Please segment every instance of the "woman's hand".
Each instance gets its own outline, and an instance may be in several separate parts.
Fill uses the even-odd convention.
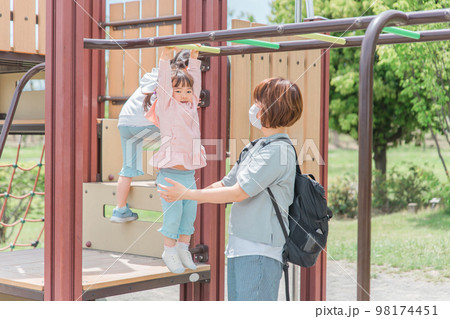
[[[197,50],[191,50],[190,54],[190,58],[195,59],[197,59],[199,54],[199,51]],[[201,47],[201,44],[194,44],[198,47]]]
[[[160,195],[165,201],[170,202],[174,202],[174,201],[186,199],[185,197],[189,191],[184,185],[169,178],[165,178],[166,181],[173,185],[174,186],[167,186],[160,184],[157,185],[163,190],[158,190],[158,191]]]

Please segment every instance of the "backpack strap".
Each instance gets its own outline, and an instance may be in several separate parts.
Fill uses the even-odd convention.
[[[263,147],[271,143],[272,142],[279,140],[279,141],[283,141],[291,145],[294,151],[294,152],[296,159],[296,171],[298,174],[302,174],[298,161],[298,159],[297,155],[296,150],[290,139],[285,137],[281,137],[271,140],[265,142],[262,146]]]
[[[260,138],[250,142],[251,143],[247,146],[245,147],[244,148],[241,152],[237,161],[236,160],[236,164],[240,164],[244,157],[244,155],[246,155],[250,149],[254,147],[255,144],[262,138]],[[263,144],[263,148],[265,145],[267,144]]]
[[[267,189],[270,197],[276,212],[277,218],[279,222],[286,240],[286,245],[285,243],[284,251],[282,256],[283,262],[283,266],[285,281],[285,287],[286,301],[290,301],[289,290],[289,285],[288,270],[289,266],[287,260],[288,250],[288,246],[287,244],[290,240],[285,226],[282,220],[281,211],[280,213],[279,207],[272,192],[269,187]]]
[[[267,189],[275,210],[276,212],[277,218],[280,224],[285,238],[287,243],[289,240],[289,236],[286,229],[285,225],[284,225],[279,207],[272,192],[270,188],[267,188]]]

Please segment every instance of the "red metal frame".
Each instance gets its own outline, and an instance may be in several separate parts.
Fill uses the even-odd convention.
[[[98,159],[96,133],[96,118],[103,116],[103,106],[97,102],[97,96],[103,95],[104,79],[104,51],[83,50],[83,37],[100,38],[104,35],[93,25],[92,17],[97,21],[104,21],[105,9],[104,1],[80,0],[76,3],[56,0],[47,0],[46,115],[46,183],[45,300],[76,300],[82,295],[81,272],[82,182],[95,180],[98,168]],[[193,240],[195,245],[201,243],[209,246],[209,260],[211,267],[211,283],[196,283],[183,285],[180,294],[180,300],[224,300],[224,275],[225,205],[206,204],[201,206],[195,226],[197,230]],[[227,57],[211,57],[211,71],[203,74],[203,89],[210,90],[211,106],[200,111],[202,138],[226,141],[228,112],[227,103],[228,88]],[[204,1],[200,0],[183,0],[183,16],[182,21],[183,33],[213,30],[226,29],[227,0]],[[324,255],[313,269],[302,270],[302,300],[325,300],[325,275],[326,257]],[[198,173],[199,187],[205,187],[225,175],[225,152],[220,161],[209,161],[208,166]],[[322,117],[327,119],[328,109],[327,90],[328,80],[322,94]],[[326,158],[326,144],[327,138],[326,133],[321,140],[322,155]],[[326,169],[322,168],[322,182],[326,184]],[[326,132],[326,123],[322,123],[322,132]],[[76,32],[82,26],[85,32]],[[213,46],[224,45],[216,42]]]
[[[194,244],[205,244],[209,246],[209,262],[211,266],[211,283],[199,283],[182,285],[180,292],[180,300],[224,300],[224,283],[225,261],[224,253],[225,243],[225,205],[204,204],[199,206],[199,212],[195,224]],[[227,88],[227,57],[210,57],[211,71],[205,72],[202,76],[202,88],[210,91],[211,101],[210,106],[200,111],[201,133],[203,139],[217,139],[225,142],[227,138],[226,124],[228,111],[227,106]],[[212,30],[226,29],[227,17],[227,0],[219,0],[204,1],[199,0],[183,0],[182,7],[182,33],[188,33]],[[225,176],[225,151],[222,156],[220,161],[209,161],[205,168],[196,172],[196,176],[200,182],[196,185],[203,188]],[[211,42],[214,47],[225,43]]]
[[[320,154],[321,154],[326,165],[321,165],[319,169],[320,173],[320,181],[327,191],[327,185],[328,171],[327,167],[328,159],[328,130],[329,108],[329,50],[322,50],[321,65],[321,98],[320,131]],[[314,267],[310,268],[301,268],[301,300],[308,301],[322,301],[326,300],[326,278],[327,256],[325,251],[321,253]]]
[[[92,26],[91,16],[99,22],[104,16],[104,1],[97,1],[87,0],[69,1],[47,0],[46,5],[47,15],[46,34],[47,43],[46,50],[46,87],[45,134],[46,138],[45,223],[45,231],[44,296],[45,300],[76,300],[82,295],[82,181],[95,180],[97,158],[96,143],[95,117],[102,113],[97,104],[96,97],[102,89],[102,63],[95,65],[101,59],[102,53],[96,52],[88,53],[83,48],[83,39],[86,35],[101,36]]]

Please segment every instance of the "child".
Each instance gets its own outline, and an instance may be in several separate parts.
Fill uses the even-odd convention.
[[[206,157],[204,148],[200,144],[200,129],[197,109],[201,88],[201,79],[200,62],[197,58],[199,52],[195,50],[191,51],[188,70],[179,69],[171,70],[169,62],[173,49],[165,48],[161,56],[160,69],[158,76],[157,101],[155,111],[160,123],[161,139],[161,145],[159,151],[151,158],[152,165],[160,170],[156,180],[157,186],[168,185],[164,178],[168,177],[179,182],[189,189],[196,189],[194,173],[196,169],[206,166]],[[189,250],[190,238],[194,231],[193,225],[196,217],[197,201],[179,201],[175,203],[169,203],[162,198],[161,199],[164,214],[163,225],[159,230],[164,237],[164,251],[162,257],[170,271],[177,273],[184,272],[184,266],[190,269],[197,269]]]
[[[142,146],[145,138],[149,138],[153,140],[159,139],[159,129],[154,118],[150,116],[149,107],[155,100],[154,92],[157,86],[158,68],[153,68],[151,73],[146,73],[140,81],[140,85],[124,105],[119,115],[118,127],[120,132],[123,155],[123,167],[119,174],[117,189],[117,207],[113,209],[113,214],[110,220],[111,222],[122,223],[136,220],[138,217],[137,213],[132,212],[127,203],[127,199],[131,184],[132,178],[144,174],[142,167]],[[184,50],[177,53],[175,57],[170,62],[172,66],[181,68],[186,67],[190,54],[189,50]]]

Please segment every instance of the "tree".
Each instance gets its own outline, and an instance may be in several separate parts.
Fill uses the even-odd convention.
[[[404,60],[387,46],[380,46],[376,53],[374,69],[373,148],[373,154],[376,170],[381,171],[381,179],[385,178],[387,163],[386,152],[389,147],[393,147],[403,142],[407,143],[422,138],[427,123],[420,120],[420,107],[412,107],[411,98],[404,91],[406,83],[402,74],[397,70]],[[354,138],[358,139],[358,97],[360,48],[345,48],[330,50],[330,127],[338,132],[349,134]],[[417,3],[416,10],[429,9],[428,2],[438,6],[434,0],[406,0],[400,1],[388,0],[381,2],[345,0],[317,0],[314,2],[316,14],[332,19],[378,14],[389,9],[399,9],[409,3]],[[290,23],[294,21],[293,8],[296,0],[273,0],[270,21],[278,23]],[[338,32],[331,34],[337,36],[346,36],[363,34],[363,31],[341,33],[343,32]]]
[[[398,55],[398,61],[408,61],[408,63],[397,63],[395,66],[396,73],[401,79],[401,84],[403,88],[402,94],[411,100],[412,108],[418,115],[418,122],[429,131],[435,144],[445,172],[448,179],[449,174],[445,160],[441,153],[441,148],[438,140],[437,135],[443,135],[445,144],[450,145],[450,75],[447,67],[450,63],[450,42],[446,41],[441,42],[436,42],[398,45],[386,48],[386,55]],[[450,6],[450,1],[400,1],[396,6],[398,10],[409,11],[426,10],[446,8]],[[443,29],[448,28],[448,24],[430,25],[411,26],[412,30]]]

